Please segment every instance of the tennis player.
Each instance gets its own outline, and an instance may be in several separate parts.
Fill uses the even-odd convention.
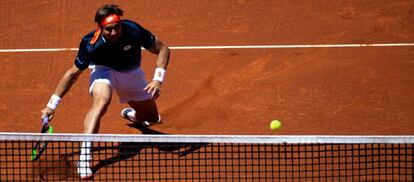
[[[88,68],[91,70],[90,78],[89,91],[93,101],[91,107],[84,120],[84,133],[89,134],[98,133],[99,130],[100,120],[107,110],[109,104],[110,104],[112,92],[115,91],[119,97],[121,103],[128,103],[131,108],[126,108],[121,111],[121,115],[128,120],[146,125],[146,126],[160,122],[161,119],[158,112],[155,100],[159,97],[166,70],[168,65],[170,52],[169,48],[149,31],[135,22],[121,18],[123,11],[117,5],[107,4],[98,9],[95,16],[95,21],[98,25],[98,29],[87,34],[81,40],[78,53],[72,67],[66,71],[56,88],[47,105],[42,111],[42,117],[48,117],[52,119],[54,113],[61,99],[70,89],[84,70]],[[91,153],[91,142],[83,142],[80,155],[80,159],[78,163],[78,173],[82,179],[89,179],[93,178],[93,172],[90,163],[92,159]],[[152,81],[148,83],[145,79],[143,71],[140,67],[141,63],[141,47],[152,53],[157,55],[155,73]]]

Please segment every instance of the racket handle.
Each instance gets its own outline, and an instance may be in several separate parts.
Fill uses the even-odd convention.
[[[42,118],[43,125],[44,124],[46,124],[47,125],[49,121],[49,117],[46,116]]]

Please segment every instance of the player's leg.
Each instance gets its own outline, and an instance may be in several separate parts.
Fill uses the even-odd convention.
[[[96,83],[95,83],[92,89],[92,98],[93,100],[91,109],[90,109],[85,118],[84,123],[84,133],[87,134],[98,133],[100,124],[100,120],[104,114],[105,114],[110,103],[112,94],[111,87],[111,86],[106,83],[100,82]]]
[[[158,111],[157,106],[155,101],[151,99],[146,99],[148,100],[138,101],[131,101],[127,103],[132,107],[130,108],[134,109],[129,111],[131,112],[124,113],[126,112],[123,112],[123,117],[127,116],[127,120],[128,119],[134,122],[141,123],[148,125],[154,124],[160,122],[160,117]]]
[[[100,120],[107,110],[108,107],[111,100],[111,96],[112,94],[110,85],[106,83],[99,82],[95,83],[92,89],[92,96],[93,100],[91,108],[86,116],[84,123],[84,133],[89,134],[98,133],[100,125]],[[93,177],[93,172],[91,169],[91,163],[92,158],[91,154],[92,142],[82,142],[81,152],[80,155],[80,159],[78,163],[78,173],[82,179],[88,179]]]
[[[102,117],[105,113],[110,103],[112,94],[111,81],[111,70],[104,67],[93,67],[90,82],[90,86],[89,91],[92,98],[92,105],[84,120],[84,133],[89,134],[98,133],[100,125],[100,121]],[[92,143],[88,141],[82,142],[82,144],[78,164],[78,173],[81,179],[89,179],[93,178],[93,172],[91,168],[91,164],[92,156],[91,151],[92,147]]]
[[[159,118],[157,106],[154,100],[150,99],[151,95],[143,90],[148,84],[144,77],[144,73],[141,69],[137,69],[126,73],[115,73],[115,79],[117,84],[116,91],[119,96],[121,103],[128,103],[131,108],[126,108],[121,111],[121,116],[131,121],[139,123],[148,122],[145,125],[156,123],[160,120]]]

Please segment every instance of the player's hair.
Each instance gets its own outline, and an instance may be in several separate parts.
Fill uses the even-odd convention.
[[[103,19],[107,17],[108,15],[115,14],[119,16],[123,16],[123,10],[119,8],[119,6],[118,5],[110,4],[106,4],[104,5],[98,9],[97,10],[95,16],[95,22],[99,25]]]

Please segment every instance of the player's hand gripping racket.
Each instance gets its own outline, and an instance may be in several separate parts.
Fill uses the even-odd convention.
[[[31,156],[31,160],[34,161],[40,158],[40,156],[44,151],[45,150],[48,143],[48,141],[44,141],[40,140],[38,141],[37,141],[32,150]],[[42,126],[41,133],[47,133],[52,134],[53,132],[53,127],[47,122],[49,122],[49,118],[48,117],[44,117],[43,119],[42,117]]]

